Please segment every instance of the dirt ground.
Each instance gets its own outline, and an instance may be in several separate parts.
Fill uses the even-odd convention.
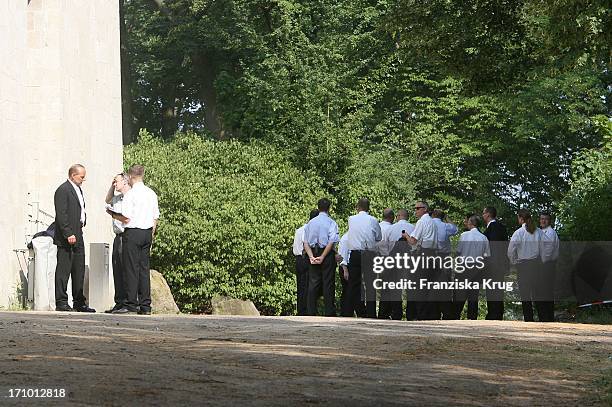
[[[120,316],[100,314],[14,312],[0,312],[0,397],[0,404],[27,404],[31,403],[93,405],[290,405],[317,404],[340,405],[538,405],[605,405],[605,391],[612,369],[612,326],[476,321],[397,322],[357,319],[296,317],[144,316]],[[65,389],[67,397],[54,399],[10,399],[10,389]]]

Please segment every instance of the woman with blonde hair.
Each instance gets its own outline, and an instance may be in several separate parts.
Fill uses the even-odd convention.
[[[521,227],[515,231],[512,236],[508,248],[508,257],[511,263],[515,265],[517,269],[519,290],[521,296],[522,308],[525,322],[533,322],[534,318],[532,302],[535,301],[538,314],[538,319],[542,322],[542,317],[546,312],[542,309],[543,299],[537,297],[539,282],[538,274],[542,272],[542,242],[543,238],[541,230],[537,228],[532,219],[529,211],[525,209],[520,209],[517,214],[519,226]]]

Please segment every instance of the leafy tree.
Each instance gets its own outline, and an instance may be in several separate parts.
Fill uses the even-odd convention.
[[[603,0],[558,0],[554,1],[538,0],[525,1],[520,14],[528,34],[538,46],[533,48],[533,55],[550,68],[569,69],[584,67],[590,67],[600,71],[609,68],[611,62],[610,45],[612,41],[611,19],[612,13],[609,3]]]
[[[335,199],[339,225],[343,228],[359,197],[370,197],[374,215],[386,207],[405,207],[422,198],[450,213],[456,221],[467,212],[480,212],[484,206],[494,204],[510,228],[514,227],[517,208],[560,210],[567,235],[581,236],[583,196],[607,196],[604,180],[596,184],[604,188],[593,193],[583,181],[592,176],[605,178],[605,134],[602,118],[610,117],[610,9],[604,1],[482,0],[467,2],[452,0],[358,0],[354,1],[260,0],[122,0],[125,26],[122,40],[125,65],[131,66],[123,94],[134,118],[132,129],[142,128],[170,142],[166,145],[145,135],[143,142],[157,153],[149,164],[164,174],[176,159],[189,164],[195,159],[183,152],[185,146],[215,163],[223,150],[231,159],[258,162],[262,151],[270,150],[281,167],[294,174],[307,174],[305,181],[316,194],[296,197],[298,210],[308,212],[300,203],[324,193]],[[181,273],[170,273],[174,286],[184,290],[183,303],[205,310],[207,295],[215,290],[225,293],[232,287],[246,287],[245,278],[254,274],[250,258],[245,275],[228,275],[233,263],[195,251],[185,282]],[[290,294],[276,292],[283,283],[263,283],[256,300],[272,313],[285,312]],[[223,180],[234,175],[236,164],[225,163],[209,174],[193,163],[194,172]],[[206,213],[215,209],[192,202],[180,210]],[[144,154],[148,151],[133,145],[127,155]],[[273,249],[281,253],[287,241],[278,240]],[[177,131],[200,134],[172,138]],[[270,172],[257,170],[280,180],[294,182]],[[181,232],[176,228],[166,234],[166,239]],[[210,199],[209,195],[194,195],[189,199]],[[156,259],[167,259],[160,246]],[[291,237],[296,221],[284,231]],[[260,193],[241,185],[245,194]],[[230,202],[241,202],[229,193]],[[209,138],[224,141],[215,145]],[[234,216],[229,221],[243,224]]]

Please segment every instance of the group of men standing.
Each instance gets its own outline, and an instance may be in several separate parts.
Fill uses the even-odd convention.
[[[144,169],[143,165],[133,165],[128,172],[115,175],[106,197],[107,213],[112,217],[115,236],[113,244],[112,262],[115,291],[115,306],[106,312],[116,314],[135,314],[150,315],[151,307],[149,259],[152,240],[159,216],[157,194],[143,183]],[[76,163],[68,170],[68,180],[58,187],[54,196],[55,213],[56,211],[54,242],[58,248],[55,278],[56,311],[97,312],[88,306],[83,290],[85,267],[85,249],[83,233],[87,218],[85,200],[81,186],[86,177],[85,166]],[[73,306],[68,305],[67,285],[70,277],[72,281]]]
[[[317,315],[317,300],[323,293],[326,316],[336,316],[335,295],[335,271],[338,266],[342,288],[340,303],[340,315],[399,320],[404,317],[403,294],[401,290],[390,295],[383,290],[378,295],[374,282],[375,274],[371,272],[372,257],[377,256],[390,256],[403,251],[413,256],[446,258],[451,256],[451,236],[459,234],[459,227],[447,221],[443,211],[430,209],[426,201],[418,201],[413,209],[417,224],[410,224],[408,210],[400,209],[396,214],[389,208],[384,210],[381,222],[369,214],[369,201],[363,197],[356,204],[356,214],[348,218],[348,231],[340,237],[337,224],[329,215],[330,201],[324,198],[318,201],[318,210],[312,211],[308,223],[295,231],[293,250],[296,260],[297,282],[297,315]],[[465,232],[460,235],[456,255],[483,258],[485,267],[466,271],[464,278],[473,281],[485,279],[499,283],[486,287],[487,310],[486,319],[502,321],[504,314],[504,280],[509,270],[509,245],[506,227],[498,221],[496,207],[485,207],[481,215],[468,214],[464,221]],[[419,289],[406,291],[405,318],[409,320],[459,319],[467,302],[467,319],[477,319],[479,289],[444,290]],[[414,271],[414,281],[424,277],[430,281],[451,281],[454,276],[453,268],[442,267],[427,269],[421,267]],[[541,221],[544,233],[556,235],[550,226],[550,214],[542,214]],[[550,320],[549,309],[540,320]],[[483,233],[479,230],[481,226],[486,226]]]

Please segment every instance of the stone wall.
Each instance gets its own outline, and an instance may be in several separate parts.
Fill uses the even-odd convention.
[[[7,307],[14,299],[19,279],[20,266],[14,249],[26,248],[26,235],[37,227],[28,216],[36,211],[27,204],[38,202],[41,210],[54,216],[53,194],[57,186],[66,179],[68,167],[75,162],[82,163],[87,169],[87,179],[83,186],[88,215],[88,224],[84,231],[86,247],[92,242],[111,242],[113,237],[109,218],[104,212],[104,197],[114,175],[122,168],[119,13],[117,0],[1,0],[0,5],[0,128],[0,175],[2,191],[0,201],[3,215],[0,219],[0,307]],[[45,215],[40,215],[40,219],[47,222]]]

